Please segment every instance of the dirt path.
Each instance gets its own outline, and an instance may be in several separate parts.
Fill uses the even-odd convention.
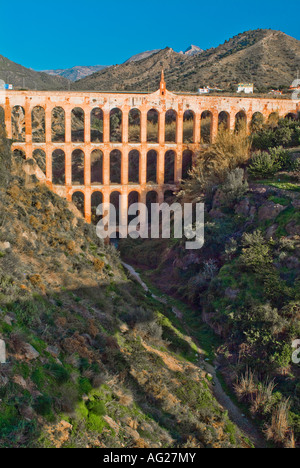
[[[240,429],[242,433],[246,435],[256,448],[266,448],[266,442],[264,438],[252,422],[242,414],[241,410],[237,407],[223,389],[217,375],[216,368],[207,362],[202,360],[200,365],[204,365],[207,372],[212,375],[214,383],[213,390],[214,395],[217,400],[228,412],[230,420]],[[127,269],[130,274],[143,288],[146,292],[151,293],[151,297],[163,304],[168,304],[168,300],[152,294],[150,290],[132,266],[122,262],[123,266]],[[173,307],[173,312],[179,319],[183,319],[183,315],[178,308]],[[190,336],[192,331],[187,330]],[[201,343],[199,343],[200,347],[201,349]]]

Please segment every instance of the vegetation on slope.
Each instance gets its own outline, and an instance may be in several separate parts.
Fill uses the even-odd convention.
[[[0,365],[0,447],[237,447],[244,444],[236,428],[212,395],[210,379],[202,368],[198,349],[184,333],[171,324],[172,312],[170,307],[159,305],[143,292],[140,286],[128,280],[122,269],[115,249],[105,245],[96,237],[94,228],[86,224],[73,207],[38,183],[33,176],[23,177],[23,165],[35,163],[18,161],[15,156],[11,173],[9,146],[1,129],[0,146],[0,172],[2,176],[0,191],[0,338],[5,340],[7,348],[7,364]]]
[[[252,152],[252,157],[248,163],[250,149],[248,137],[242,133],[238,134],[221,133],[217,142],[199,155],[196,167],[192,170],[190,179],[183,183],[179,198],[183,201],[206,201],[205,243],[200,252],[185,251],[183,241],[174,239],[138,242],[122,241],[121,252],[128,258],[134,258],[137,263],[150,266],[150,279],[166,292],[177,295],[192,304],[199,313],[199,319],[208,323],[223,343],[217,350],[219,366],[227,383],[258,421],[267,437],[279,445],[289,447],[300,446],[300,411],[299,366],[292,363],[292,342],[300,337],[300,227],[299,156],[297,149],[265,148],[266,134],[273,142],[281,128],[293,129],[285,146],[299,145],[299,120],[287,123],[278,122],[275,126],[265,125],[254,133],[253,146],[264,148],[265,153]],[[271,172],[266,182],[266,159]]]

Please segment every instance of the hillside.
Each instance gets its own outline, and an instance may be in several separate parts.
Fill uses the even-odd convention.
[[[233,85],[241,81],[254,81],[257,90],[262,91],[270,87],[277,88],[281,86],[289,87],[296,76],[297,70],[300,66],[300,41],[293,38],[279,31],[265,30],[247,31],[232,38],[216,48],[212,48],[201,53],[191,56],[179,54],[168,48],[137,62],[132,62],[110,67],[75,83],[72,89],[81,90],[103,90],[155,91],[158,87],[159,80],[162,66],[164,70],[168,89],[175,91],[196,91],[199,86],[206,85],[220,87],[230,91]]]
[[[300,446],[300,419],[299,366],[292,358],[294,340],[300,338],[300,122],[281,119],[276,123],[266,124],[253,131],[251,147],[248,136],[225,131],[220,132],[216,143],[200,153],[197,162],[188,179],[182,183],[181,190],[174,202],[205,202],[205,243],[201,250],[186,251],[183,239],[122,240],[120,246],[121,254],[125,261],[131,261],[143,272],[142,279],[147,283],[151,282],[166,297],[172,296],[175,305],[179,299],[194,308],[194,318],[184,317],[185,324],[193,330],[193,336],[197,336],[197,327],[201,326],[202,321],[209,325],[218,339],[215,346],[217,367],[229,387],[269,439],[278,446],[292,448]]]
[[[77,81],[84,78],[105,68],[107,68],[105,66],[97,65],[95,66],[75,66],[71,68],[67,69],[47,70],[43,70],[43,73],[45,73],[52,76],[60,76],[65,78],[73,82]]]
[[[43,72],[37,72],[31,69],[26,68],[0,55],[0,79],[9,84],[13,84],[14,88],[46,90],[68,90],[69,81],[65,78],[60,76],[51,76]]]
[[[105,245],[96,237],[94,228],[86,224],[74,207],[37,182],[35,161],[21,161],[15,155],[11,169],[9,146],[1,130],[0,139],[0,338],[5,341],[7,348],[7,364],[0,365],[0,447],[61,447],[66,448],[95,447],[101,448],[192,447],[249,447],[213,396],[211,378],[204,369],[203,360],[197,347],[178,325],[173,324],[175,317],[170,306],[159,304],[126,276],[115,249]]]
[[[146,51],[136,54],[132,56],[123,63],[125,64],[127,63],[139,61],[145,58],[149,57],[154,54],[160,51],[160,49],[153,49],[155,50]]]

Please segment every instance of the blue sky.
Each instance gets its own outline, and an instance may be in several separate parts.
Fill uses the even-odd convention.
[[[287,3],[275,1],[242,0],[238,2],[230,0],[224,1],[202,2],[198,0],[191,0],[187,2],[175,0],[126,1],[114,0],[109,1],[95,0],[52,0],[52,2],[15,0],[14,3],[3,0],[0,10],[1,27],[0,32],[0,54],[5,56],[18,63],[37,70],[57,68],[66,68],[76,65],[107,65],[121,63],[134,54],[147,50],[170,47],[177,51],[185,49],[192,43],[204,49],[216,46],[235,35],[250,29],[265,28],[280,30],[300,40],[299,15],[300,11],[299,2]]]

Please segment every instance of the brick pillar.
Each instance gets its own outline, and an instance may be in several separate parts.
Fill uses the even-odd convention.
[[[230,131],[232,131],[232,133],[235,129],[235,113],[230,113],[229,119],[230,123],[229,126],[230,124]]]
[[[175,156],[175,172],[174,179],[177,184],[182,178],[182,150],[178,150],[176,155]]]
[[[195,144],[199,144],[201,140],[201,114],[196,113],[194,116],[194,142]]]
[[[183,142],[183,112],[181,111],[177,113],[176,124],[176,143],[178,144],[182,144]]]
[[[140,185],[142,185],[146,184],[147,174],[147,151],[146,149],[142,149],[140,155],[139,174],[139,181]]]
[[[110,183],[110,149],[104,149],[103,152],[103,184],[105,185],[109,185]]]
[[[65,148],[65,172],[66,184],[67,186],[71,186],[72,184],[72,148],[69,146]]]
[[[51,184],[52,182],[52,153],[51,149],[47,144],[46,146],[46,151],[45,149],[46,157],[46,182]]]
[[[141,133],[141,143],[146,143],[147,141],[147,111],[142,110],[140,117]]]
[[[71,143],[72,139],[71,137],[72,137],[71,127],[72,119],[71,110],[69,109],[65,109],[65,142],[67,143]]]
[[[164,193],[161,187],[158,191],[157,201],[160,205],[161,204],[164,202]]]
[[[218,113],[217,111],[213,111],[212,114],[211,132],[211,141],[213,144],[216,140],[218,135]]]
[[[128,217],[128,197],[126,192],[125,192],[121,194],[120,201],[120,209],[121,207],[120,213],[119,228],[120,236],[122,236],[122,231],[121,226],[122,226],[124,230],[123,237],[126,237],[127,233]]]
[[[25,101],[25,141],[30,144],[32,141],[32,118],[30,105],[30,101],[27,97]]]
[[[157,170],[157,182],[159,185],[163,185],[164,183],[165,165],[165,149],[163,148],[161,149],[160,149],[158,153]]]
[[[12,112],[10,104],[9,99],[10,98],[6,97],[5,106],[5,124],[7,137],[8,139],[12,139]]]
[[[87,223],[91,223],[91,188],[89,187],[90,188],[85,188],[84,194],[85,198],[84,208],[85,214],[85,219]]]
[[[126,110],[125,109],[122,113],[122,142],[124,143],[128,143],[128,127],[129,112]]]
[[[84,110],[85,114],[84,115],[84,139],[85,143],[90,143],[91,139],[91,114],[89,108],[85,108]]]
[[[52,131],[51,120],[51,116],[52,114],[51,109],[46,106],[45,113],[45,142],[47,143],[51,143],[52,139]]]
[[[128,148],[124,148],[122,152],[121,153],[121,184],[124,185],[128,185],[128,177],[129,163],[129,159]]]
[[[110,111],[104,110],[103,111],[103,142],[105,143],[109,143],[110,139]]]
[[[251,133],[251,128],[252,118],[253,114],[252,111],[246,114],[246,120],[247,118],[246,124],[247,134],[250,135]]]
[[[91,155],[90,150],[86,150],[85,152],[84,161],[84,182],[85,186],[90,186],[91,184]]]
[[[164,144],[165,142],[165,112],[161,112],[160,111],[158,120],[159,124],[159,137],[158,139],[160,144]]]

